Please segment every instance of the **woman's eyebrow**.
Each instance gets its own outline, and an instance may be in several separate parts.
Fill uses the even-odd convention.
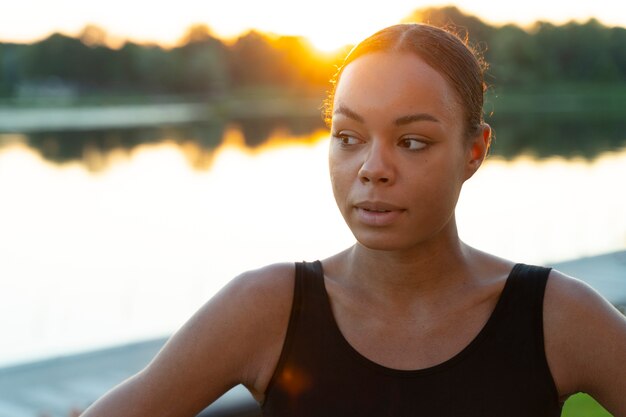
[[[358,122],[363,123],[364,123],[364,118],[348,108],[342,105],[340,105],[333,111],[333,115],[340,114],[352,119]]]
[[[395,120],[394,123],[396,126],[400,126],[408,124],[419,121],[430,121],[439,123],[441,121],[429,113],[417,113],[415,114],[409,115],[401,117]]]
[[[414,122],[421,121],[430,121],[439,123],[441,121],[429,113],[417,113],[398,118],[393,122],[397,126],[401,126],[409,124]],[[334,110],[333,115],[340,114],[361,123],[365,123],[364,118],[352,110],[345,106],[341,105]]]

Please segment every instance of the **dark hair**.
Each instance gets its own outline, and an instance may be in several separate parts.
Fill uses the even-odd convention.
[[[367,38],[354,47],[349,53],[331,81],[332,87],[323,105],[323,114],[325,121],[329,126],[332,116],[334,95],[337,84],[345,67],[358,58],[369,53],[381,51],[393,51],[414,53],[442,75],[450,84],[456,92],[465,114],[465,132],[467,136],[472,136],[479,132],[483,124],[483,97],[486,87],[483,78],[486,65],[478,53],[472,50],[468,45],[467,39],[462,40],[456,33],[426,24],[409,23],[391,26],[384,29]]]

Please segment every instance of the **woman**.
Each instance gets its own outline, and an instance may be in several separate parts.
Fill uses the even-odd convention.
[[[354,48],[340,70],[325,112],[332,128],[329,161],[334,194],[341,212],[357,241],[354,246],[321,262],[273,265],[238,276],[202,308],[168,343],[147,368],[118,387],[92,406],[84,416],[193,416],[235,384],[243,383],[262,404],[265,416],[559,416],[561,403],[572,393],[587,391],[616,416],[626,416],[626,320],[591,288],[554,270],[512,263],[467,246],[458,238],[454,210],[463,183],[478,170],[488,150],[492,131],[482,118],[483,84],[481,64],[463,42],[448,32],[426,25],[408,24],[383,29]]]

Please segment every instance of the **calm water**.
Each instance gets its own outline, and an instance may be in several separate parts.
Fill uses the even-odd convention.
[[[334,206],[327,171],[327,132],[307,133],[297,137],[274,129],[263,144],[248,148],[241,128],[226,126],[217,136],[198,141],[194,130],[159,133],[172,140],[141,140],[153,133],[146,132],[130,146],[120,146],[120,133],[110,132],[106,135],[75,133],[76,139],[59,139],[58,134],[0,135],[0,329],[3,341],[0,345],[0,365],[170,334],[232,277],[245,270],[272,262],[321,259],[352,244],[352,237]],[[593,158],[525,157],[493,156],[465,186],[457,212],[460,234],[467,243],[519,262],[545,263],[626,248],[626,149],[596,152]]]

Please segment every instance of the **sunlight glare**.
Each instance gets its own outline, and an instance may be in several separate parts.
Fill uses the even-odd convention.
[[[236,0],[221,3],[180,0],[174,4],[137,1],[111,0],[105,3],[87,3],[76,0],[64,0],[60,2],[43,2],[36,0],[24,0],[12,4],[7,13],[0,14],[0,40],[26,42],[43,38],[55,31],[75,36],[89,23],[105,28],[110,40],[120,43],[123,38],[141,42],[157,42],[165,46],[174,46],[185,33],[188,27],[194,24],[207,24],[218,37],[234,39],[252,28],[273,34],[305,36],[320,51],[333,51],[349,44],[354,44],[382,27],[397,23],[417,9],[455,5],[468,14],[475,15],[489,23],[498,24],[514,22],[525,25],[540,19],[561,23],[574,19],[582,22],[594,16],[606,24],[626,26],[626,8],[616,8],[612,0],[597,0],[592,3],[587,2],[571,3],[528,0],[522,8],[511,8],[506,2],[496,3],[483,0],[466,0],[456,3],[443,0],[420,1],[387,0],[384,4],[350,1],[319,0],[315,2],[293,2],[285,0],[267,0],[263,2]]]

